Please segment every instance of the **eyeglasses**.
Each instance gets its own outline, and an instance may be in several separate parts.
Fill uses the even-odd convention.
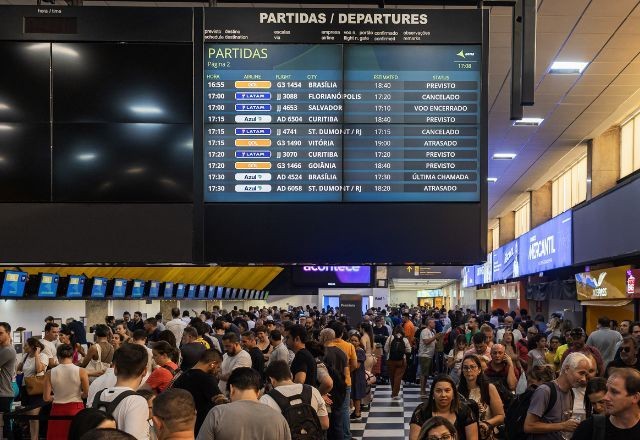
[[[478,368],[477,365],[473,365],[469,366],[463,366],[462,369],[464,371],[473,371],[477,369]]]
[[[440,436],[428,436],[427,439],[430,440],[451,440],[455,439],[455,435],[453,435],[448,433]]]

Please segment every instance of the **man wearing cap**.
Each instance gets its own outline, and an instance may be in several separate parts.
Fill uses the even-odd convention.
[[[561,362],[562,365],[568,355],[575,352],[580,352],[584,354],[591,354],[596,361],[597,367],[597,376],[603,377],[605,371],[602,357],[598,349],[592,346],[585,344],[586,338],[586,334],[582,328],[573,328],[570,333],[572,341],[571,345],[564,353]]]

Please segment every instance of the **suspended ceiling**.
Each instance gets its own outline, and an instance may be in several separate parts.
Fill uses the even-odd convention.
[[[36,274],[40,272],[60,274],[62,276],[83,274],[90,278],[97,276],[109,278],[140,279],[144,280],[167,281],[189,284],[221,286],[227,287],[262,290],[283,270],[279,267],[254,266],[250,267],[121,267],[84,266],[72,267],[67,266],[39,267],[33,267],[22,266],[21,269],[31,274]]]

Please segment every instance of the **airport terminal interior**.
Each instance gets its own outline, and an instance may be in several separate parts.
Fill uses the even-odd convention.
[[[621,439],[640,434],[640,0],[365,0],[338,2],[0,0],[0,410],[3,439],[369,439]],[[619,385],[625,387],[630,401],[615,400]]]

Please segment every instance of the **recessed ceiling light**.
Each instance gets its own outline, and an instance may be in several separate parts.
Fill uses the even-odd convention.
[[[494,155],[493,153],[492,159],[497,160],[513,160],[516,156],[516,154],[512,153],[495,153]]]
[[[548,73],[555,74],[581,74],[588,64],[587,62],[565,62],[556,61],[552,65]]]
[[[492,183],[498,182],[496,181],[499,180],[495,177],[487,177],[487,182]]]
[[[544,119],[542,118],[522,118],[522,119],[514,121],[513,124],[515,126],[538,126],[542,123]]]

